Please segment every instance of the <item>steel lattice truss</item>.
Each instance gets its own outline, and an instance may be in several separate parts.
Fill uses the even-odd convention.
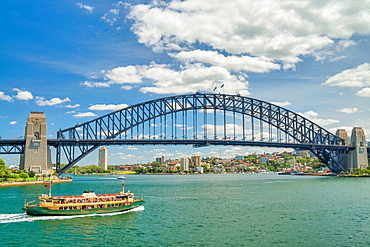
[[[161,98],[138,104],[116,111],[93,120],[67,129],[61,130],[57,133],[58,139],[49,141],[49,145],[57,147],[57,166],[60,165],[62,155],[66,157],[68,165],[59,171],[63,172],[101,145],[192,145],[196,146],[219,145],[232,145],[278,147],[286,147],[310,150],[334,171],[345,170],[340,165],[339,156],[349,151],[351,147],[344,146],[344,140],[331,133],[308,119],[282,107],[263,101],[238,95],[214,94],[205,94],[198,93]]]
[[[24,152],[25,140],[21,139],[19,140],[0,140],[0,154],[23,154]]]

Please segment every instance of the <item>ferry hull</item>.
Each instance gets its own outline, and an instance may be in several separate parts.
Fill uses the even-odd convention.
[[[97,214],[101,214],[126,211],[137,207],[143,204],[142,200],[138,201],[136,201],[129,205],[118,207],[96,208],[91,209],[69,210],[52,210],[46,207],[32,206],[26,207],[25,210],[27,215],[38,216],[61,216],[80,215]]]

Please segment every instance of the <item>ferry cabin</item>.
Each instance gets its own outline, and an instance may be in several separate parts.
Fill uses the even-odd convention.
[[[121,207],[131,205],[134,201],[134,193],[125,193],[105,194],[97,195],[92,191],[86,191],[80,196],[55,196],[41,195],[39,198],[41,207],[45,207],[51,210],[74,210],[97,209],[103,209],[108,208]]]

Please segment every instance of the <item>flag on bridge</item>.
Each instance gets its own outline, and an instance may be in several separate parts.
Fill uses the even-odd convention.
[[[220,88],[223,88],[224,86],[224,84],[222,84]]]
[[[217,85],[213,90],[214,92],[217,88]]]

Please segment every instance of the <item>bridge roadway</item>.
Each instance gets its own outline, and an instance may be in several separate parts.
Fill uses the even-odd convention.
[[[182,139],[125,139],[91,140],[85,140],[51,139],[47,141],[48,145],[56,148],[59,146],[76,146],[81,145],[86,146],[90,146],[129,145],[191,145],[195,147],[203,147],[212,145],[235,146],[257,146],[264,147],[287,148],[306,150],[310,150],[334,147],[338,149],[350,151],[355,148],[351,146],[328,145],[307,143],[269,142],[253,141],[231,140],[204,140]],[[24,154],[25,139],[20,139],[15,140],[11,139],[0,139],[0,154]],[[370,147],[368,147],[368,153],[370,153]]]

